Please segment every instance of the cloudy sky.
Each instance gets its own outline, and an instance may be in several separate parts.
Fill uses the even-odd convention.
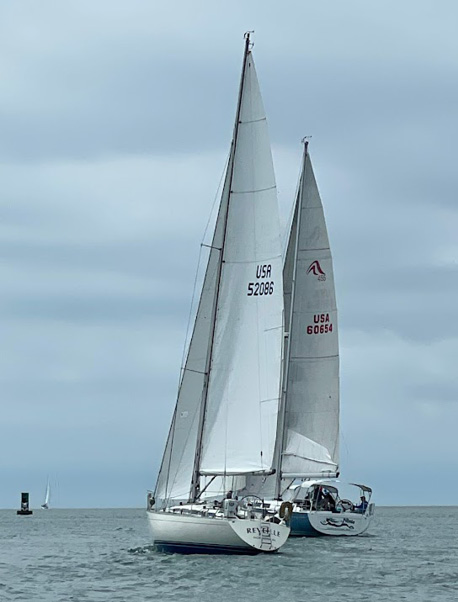
[[[342,477],[373,485],[378,504],[458,504],[458,369],[457,191],[456,144],[458,137],[458,4],[453,0],[246,1],[66,0],[17,0],[0,6],[0,368],[1,390],[0,439],[0,507],[17,507],[21,490],[30,490],[34,506],[40,503],[49,473],[56,506],[142,506],[147,488],[153,487],[174,403],[200,243],[219,183],[230,143],[245,31],[254,28],[254,54],[270,127],[281,212],[286,224],[298,175],[302,136],[311,135],[310,149],[326,212],[335,266],[340,325],[342,404]]]

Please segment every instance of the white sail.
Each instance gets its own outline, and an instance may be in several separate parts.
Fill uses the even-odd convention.
[[[50,484],[49,479],[48,477],[47,481],[44,499],[43,505],[42,503],[41,508],[45,509],[49,509],[50,495],[51,490],[50,489]]]
[[[194,466],[195,453],[197,442],[200,412],[205,378],[206,365],[213,323],[213,308],[215,300],[221,248],[223,243],[224,226],[228,194],[228,176],[227,174],[214,234],[193,331],[179,389],[177,402],[156,486],[155,497],[163,502],[170,500],[187,500],[190,495],[190,489]],[[231,166],[228,165],[228,175]]]
[[[224,248],[204,422],[200,474],[238,474],[269,471],[272,465],[280,386],[283,299],[281,251],[276,187],[265,115],[252,56],[250,52],[246,60],[242,90],[237,136],[233,146],[233,164]]]
[[[50,487],[49,480],[48,480],[46,489],[44,503],[45,505],[49,505],[50,497]]]
[[[284,478],[316,475],[325,472],[334,473],[338,470],[339,422],[339,362],[337,316],[332,260],[322,204],[307,149],[305,144],[304,162],[284,268],[285,306],[286,328],[289,324],[289,351],[287,355],[284,430],[281,469]]]

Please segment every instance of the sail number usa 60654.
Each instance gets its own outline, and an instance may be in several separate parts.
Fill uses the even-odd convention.
[[[247,292],[247,296],[256,296],[269,295],[273,294],[274,290],[274,281],[270,280],[272,276],[272,269],[270,264],[261,264],[256,267],[256,277],[257,281],[248,283]]]
[[[328,313],[324,314],[314,314],[313,318],[314,324],[307,326],[307,334],[321,334],[332,333],[333,329],[333,325],[331,321]]]

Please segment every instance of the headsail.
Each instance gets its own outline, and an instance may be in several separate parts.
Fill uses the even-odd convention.
[[[332,260],[323,209],[307,148],[305,143],[302,172],[284,268],[285,306],[286,328],[290,328],[285,370],[285,409],[281,469],[283,478],[336,474],[338,467],[339,421],[339,362],[337,314]]]
[[[215,300],[221,248],[223,239],[224,219],[226,211],[228,192],[227,175],[224,187],[199,303],[191,339],[179,389],[177,402],[156,486],[155,494],[156,500],[188,500],[194,467],[194,459],[198,436],[199,418],[204,387],[207,358],[213,322],[213,308]]]

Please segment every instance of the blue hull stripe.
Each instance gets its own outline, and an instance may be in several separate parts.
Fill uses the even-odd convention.
[[[214,544],[200,544],[184,542],[155,541],[154,544],[155,548],[160,552],[169,553],[194,554],[247,554],[251,555],[259,553],[261,551],[254,548],[225,546]]]
[[[303,536],[312,537],[323,536],[324,534],[319,532],[312,526],[310,522],[307,514],[293,512],[292,515],[290,524],[291,528],[290,536]]]

